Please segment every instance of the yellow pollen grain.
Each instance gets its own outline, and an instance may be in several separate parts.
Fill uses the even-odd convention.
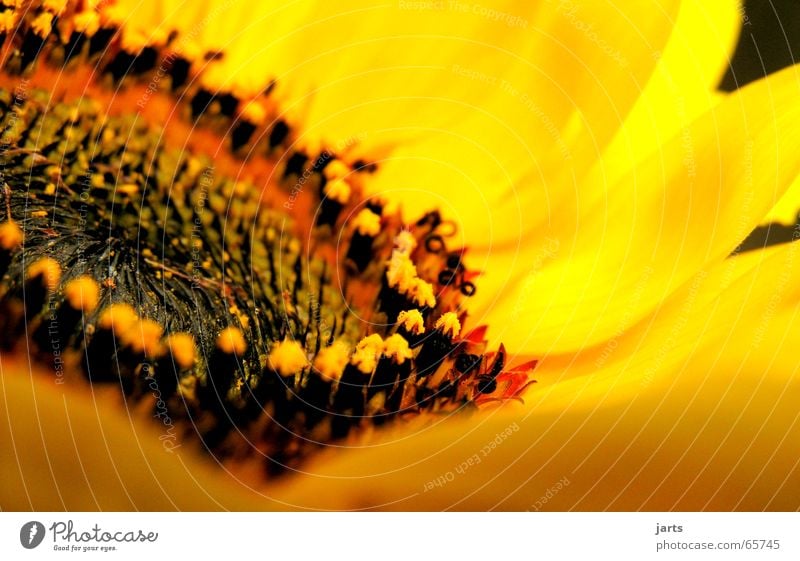
[[[39,259],[28,268],[27,275],[27,279],[34,279],[39,276],[43,277],[46,287],[51,291],[56,289],[61,278],[61,267],[59,263],[53,259],[48,257],[44,257]]]
[[[117,26],[123,23],[129,16],[128,11],[125,7],[112,3],[103,6],[102,13],[106,21]]]
[[[44,0],[42,6],[47,10],[56,14],[62,12],[66,6],[68,0]]]
[[[406,339],[398,334],[393,334],[384,341],[384,355],[392,359],[396,364],[401,365],[408,359],[412,358],[412,352]]]
[[[408,256],[397,251],[393,251],[387,270],[386,274],[388,285],[392,288],[396,288],[400,293],[407,294],[412,288],[414,281],[417,277],[417,272],[416,267]]]
[[[100,294],[100,286],[94,279],[86,275],[83,275],[69,281],[64,288],[64,294],[67,301],[72,308],[87,313],[94,311],[98,305]]]
[[[394,239],[395,246],[400,253],[408,255],[415,249],[417,242],[413,234],[407,230],[403,230],[397,234],[397,235]]]
[[[166,339],[166,345],[177,365],[183,370],[191,368],[194,364],[196,359],[196,346],[193,336],[187,333],[180,332],[171,334]]]
[[[224,353],[238,356],[244,354],[247,349],[247,343],[241,330],[234,326],[229,326],[221,331],[218,336],[216,342],[217,347]]]
[[[268,359],[270,367],[284,377],[290,376],[298,373],[304,369],[308,364],[308,360],[304,351],[300,343],[295,340],[289,339],[285,339],[275,345],[269,355]]]
[[[351,359],[351,363],[358,368],[358,370],[365,374],[369,374],[373,372],[383,351],[384,344],[382,338],[377,334],[372,334],[362,339],[357,345],[354,353]]]
[[[314,368],[322,377],[331,381],[336,382],[340,379],[349,360],[349,349],[348,345],[340,341],[335,341],[332,345],[321,350],[317,355],[314,362]]]
[[[147,33],[134,29],[126,28],[122,34],[121,47],[127,52],[133,54],[139,54],[146,46],[160,43],[159,37],[151,36]]]
[[[160,356],[164,351],[161,341],[163,334],[163,327],[159,323],[152,319],[144,318],[137,321],[128,329],[124,330],[117,334],[124,343],[136,352],[141,353],[148,357]]]
[[[256,100],[254,100],[245,105],[241,112],[242,118],[250,123],[258,126],[263,125],[267,117],[267,110],[261,103]]]
[[[454,312],[446,312],[437,320],[434,327],[438,330],[452,338],[458,337],[461,330],[461,326],[457,316]]]
[[[132,196],[138,193],[139,187],[135,184],[130,183],[126,183],[119,186],[118,191],[128,196]]]
[[[351,192],[350,186],[345,179],[335,179],[327,182],[323,191],[326,197],[342,204],[347,204],[350,198]]]
[[[48,213],[46,210],[36,210],[38,211],[34,211],[30,212],[30,216],[34,218],[43,218],[47,217]]]
[[[324,169],[324,176],[330,181],[346,177],[351,171],[350,167],[342,161],[338,159],[333,159]]]
[[[48,12],[43,12],[32,21],[31,26],[32,31],[44,39],[49,34],[52,28],[53,18],[53,14]]]
[[[7,33],[11,32],[15,30],[17,26],[18,18],[17,13],[11,10],[8,10],[0,13],[0,33]]]
[[[8,220],[0,224],[0,248],[9,251],[13,250],[22,245],[24,239],[24,235],[22,230],[16,221],[12,220]]]
[[[413,282],[409,292],[411,297],[418,305],[432,308],[436,306],[436,301],[433,286],[429,283],[417,277]]]
[[[98,325],[102,328],[117,331],[124,331],[130,329],[138,319],[136,312],[133,307],[127,304],[117,303],[119,304],[112,304],[103,311],[98,321]]]
[[[398,315],[398,324],[405,328],[406,331],[415,335],[419,335],[425,333],[424,319],[421,313],[418,309],[413,309],[409,310],[403,310]]]
[[[251,187],[247,183],[243,181],[238,181],[233,184],[232,191],[233,195],[238,198],[242,198],[246,196],[249,191],[251,191]]]
[[[353,225],[357,232],[364,236],[375,237],[380,233],[381,226],[380,223],[380,216],[379,216],[370,210],[365,208],[360,211],[356,216],[353,222]]]
[[[98,14],[90,9],[76,14],[72,20],[76,31],[90,38],[96,34],[100,26],[100,18]]]

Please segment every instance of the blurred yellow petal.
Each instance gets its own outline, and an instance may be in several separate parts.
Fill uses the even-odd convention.
[[[205,456],[181,444],[174,429],[171,433],[162,430],[142,411],[128,415],[115,398],[114,389],[92,394],[86,388],[57,383],[54,374],[37,365],[31,370],[26,359],[3,354],[0,364],[0,417],[4,420],[0,427],[0,472],[4,478],[0,490],[0,506],[5,510],[61,511],[66,510],[242,510],[275,508],[276,504],[229,476]]]
[[[534,103],[522,103],[543,122],[530,124],[515,117],[522,138],[527,138],[542,123],[550,130],[549,148],[532,150],[535,161],[526,174],[514,181],[514,175],[464,187],[444,178],[440,183],[455,186],[452,197],[441,197],[442,187],[433,190],[428,202],[448,209],[457,217],[464,232],[465,242],[486,253],[511,252],[509,240],[529,239],[544,231],[559,239],[572,223],[562,223],[558,214],[563,207],[574,211],[578,217],[592,209],[585,204],[587,196],[601,195],[633,166],[687,128],[692,121],[718,103],[724,97],[715,89],[727,65],[741,26],[740,2],[733,0],[721,0],[716,2],[682,2],[670,36],[662,49],[652,42],[647,49],[654,65],[641,64],[649,72],[635,77],[634,83],[623,80],[611,85],[605,84],[606,69],[599,71],[599,83],[587,87],[601,101],[610,96],[615,106],[607,107],[600,101],[598,106],[610,120],[603,128],[578,105],[563,129],[557,129],[547,113]],[[619,86],[634,90],[638,100],[629,108],[626,104],[627,97],[618,95]],[[486,158],[477,153],[463,158],[479,162]],[[423,192],[413,192],[411,199],[427,201]],[[487,126],[475,126],[478,142]],[[592,179],[588,181],[583,177],[589,168],[594,168]],[[454,140],[446,137],[439,145],[450,146]],[[465,167],[459,166],[447,171],[451,175]],[[605,133],[615,134],[612,141]],[[522,257],[519,267],[526,266]],[[507,139],[500,146],[514,141]],[[413,208],[415,201],[406,203]]]
[[[800,215],[800,178],[797,178],[783,196],[764,218],[761,222],[763,224],[776,223],[790,226],[796,224]]]
[[[595,197],[589,195],[552,217],[562,233],[560,237],[546,231],[532,241],[535,256],[543,254],[542,243],[550,243],[558,248],[553,257],[531,263],[525,241],[520,241],[518,253],[490,255],[492,265],[485,276],[489,288],[479,295],[485,320],[507,325],[493,334],[513,347],[535,354],[559,352],[591,346],[629,327],[703,267],[730,254],[787,189],[800,167],[795,155],[800,147],[800,133],[794,125],[800,117],[797,101],[800,85],[795,68],[790,68],[734,93],[650,158],[631,169],[620,181]],[[512,282],[506,281],[509,269],[515,273]],[[603,181],[601,172],[588,180]]]
[[[663,53],[653,53],[660,59],[644,90],[615,138],[596,165],[602,166],[607,183],[612,183],[629,168],[632,162],[638,162],[685,129],[696,119],[722,100],[724,95],[716,89],[730,63],[730,58],[738,38],[742,21],[742,8],[738,0],[717,0],[713,2],[682,2],[675,28]]]
[[[312,473],[281,490],[280,499],[308,508],[580,510],[790,510],[798,509],[800,437],[796,400],[800,386],[800,366],[797,361],[795,327],[800,309],[800,244],[736,258],[698,276],[645,321],[602,353],[564,360],[544,361],[537,372],[541,385],[529,395],[528,406],[504,407],[480,417],[452,419],[430,427],[391,431],[371,447],[323,457],[307,469]]]

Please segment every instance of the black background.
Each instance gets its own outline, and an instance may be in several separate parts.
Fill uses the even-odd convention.
[[[740,38],[729,68],[720,85],[721,90],[732,91],[766,75],[796,63],[800,54],[800,0],[750,0],[745,3],[746,22],[742,27]],[[757,228],[741,245],[738,251],[746,251],[762,247],[791,241],[794,229],[793,225],[769,224]],[[800,209],[795,226],[800,227]]]
[[[795,63],[800,52],[800,0],[750,0],[745,3],[746,22],[743,26],[739,41],[731,65],[721,84],[721,89],[731,91],[765,75]]]

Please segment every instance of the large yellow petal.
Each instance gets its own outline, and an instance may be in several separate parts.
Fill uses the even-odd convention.
[[[740,90],[714,109],[608,189],[582,197],[575,208],[568,206],[552,214],[560,235],[543,228],[538,239],[520,241],[520,250],[490,254],[492,268],[486,275],[488,289],[478,294],[489,322],[504,322],[505,328],[494,333],[515,348],[539,354],[578,349],[598,343],[629,327],[707,264],[723,258],[734,250],[789,186],[799,170],[800,129],[795,126],[800,118],[800,82],[793,67]],[[548,256],[543,248],[546,242],[558,249]],[[588,180],[602,182],[602,170]],[[509,269],[515,273],[513,281],[507,281]],[[532,243],[533,251],[521,248]]]
[[[651,317],[604,349],[579,357],[545,360],[539,371],[540,387],[529,392],[528,406],[504,407],[483,416],[438,423],[434,428],[395,431],[368,448],[322,458],[308,470],[316,473],[282,489],[281,499],[309,508],[605,510],[793,510],[799,507],[800,422],[796,405],[800,384],[800,367],[796,359],[797,326],[800,321],[800,245],[794,245],[737,258],[699,275]]]
[[[469,242],[515,240],[531,212],[544,219],[561,193],[542,188],[557,177],[571,178],[589,166],[619,128],[659,62],[655,54],[667,49],[679,9],[678,0],[649,0],[620,6],[613,2],[557,1],[525,5],[509,0],[488,5],[446,1],[423,4],[413,2],[383,3],[356,1],[341,3],[295,2],[291,4],[226,2],[222,18],[213,3],[203,11],[185,8],[182,2],[168,2],[159,7],[127,0],[113,12],[122,15],[126,33],[143,37],[165,36],[176,29],[206,50],[222,50],[224,58],[204,65],[201,80],[211,88],[255,94],[276,78],[274,93],[291,121],[301,125],[304,144],[326,139],[331,146],[380,160],[381,169],[371,186],[416,210],[435,205],[462,222]]]
[[[609,184],[628,171],[633,162],[638,162],[689,127],[692,122],[722,100],[725,95],[716,89],[727,68],[741,29],[743,11],[738,0],[718,0],[713,2],[682,2],[677,21],[669,42],[663,52],[653,53],[660,59],[644,90],[625,121],[619,132],[596,165],[602,166]]]
[[[565,128],[559,132],[551,124],[549,149],[534,148],[535,166],[508,188],[505,177],[499,181],[464,188],[451,180],[440,182],[454,187],[451,196],[438,200],[436,190],[428,200],[420,192],[407,204],[416,209],[422,200],[429,204],[442,204],[458,217],[465,230],[465,241],[478,249],[509,250],[509,240],[534,237],[544,229],[557,238],[569,233],[569,223],[563,224],[555,217],[559,208],[573,208],[577,216],[590,210],[585,203],[586,194],[603,193],[638,162],[689,127],[690,123],[719,102],[723,96],[717,92],[717,84],[728,65],[741,25],[740,3],[735,0],[719,0],[712,2],[682,1],[669,38],[662,50],[651,42],[648,52],[656,64],[642,63],[642,73],[636,76],[635,83],[623,80],[618,83],[626,89],[626,95],[620,96],[617,86],[605,82],[605,69],[598,73],[598,83],[587,89],[601,100],[611,95],[614,106],[606,106],[603,101],[597,106],[608,120],[603,127],[578,104]],[[589,167],[595,168],[592,181],[584,181],[583,177]],[[515,130],[535,130],[535,125],[520,121],[524,127]],[[629,108],[629,94],[636,94],[636,102]],[[541,112],[538,117],[546,122],[549,117]],[[443,139],[441,145],[451,144],[453,140]],[[487,127],[478,126],[479,135]],[[481,154],[471,156],[481,162]],[[536,105],[526,108],[535,112]],[[459,161],[456,156],[447,161]]]

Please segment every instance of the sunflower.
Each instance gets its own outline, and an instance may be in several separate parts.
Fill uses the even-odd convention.
[[[742,20],[739,2],[640,2],[623,8],[606,2],[548,1],[523,9],[515,2],[294,3],[72,2],[3,2],[2,174],[5,210],[0,230],[3,419],[2,506],[8,509],[654,509],[796,509],[798,440],[793,328],[799,293],[794,243],[731,255],[754,228],[796,206],[798,83],[793,67],[727,96],[714,92]]]

